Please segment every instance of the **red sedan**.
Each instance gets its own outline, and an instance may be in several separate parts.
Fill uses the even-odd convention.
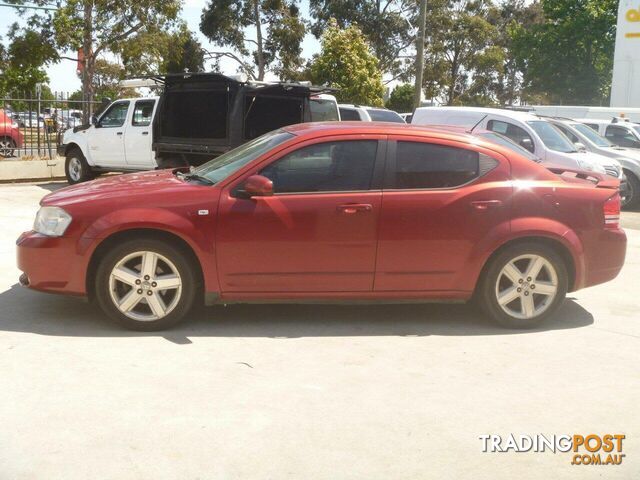
[[[318,123],[292,126],[267,134],[193,170],[165,170],[107,178],[62,189],[43,198],[33,229],[17,239],[21,284],[36,290],[90,297],[115,321],[131,329],[154,330],[169,327],[185,317],[195,303],[363,301],[380,302],[477,300],[487,314],[508,327],[533,327],[550,315],[563,301],[565,293],[614,279],[624,264],[627,238],[619,226],[620,201],[616,182],[601,177],[551,171],[508,148],[459,131],[384,123]]]

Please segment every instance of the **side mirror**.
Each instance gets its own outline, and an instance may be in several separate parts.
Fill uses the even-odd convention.
[[[534,148],[532,140],[529,138],[524,138],[520,140],[519,144],[524,148],[532,153],[534,152]]]
[[[269,179],[261,175],[252,175],[246,180],[241,191],[246,199],[247,198],[265,196],[273,196],[273,182]]]
[[[586,152],[587,151],[586,147],[583,143],[579,142],[576,142],[574,145],[578,151],[582,152]]]
[[[96,115],[92,115],[90,119],[91,126],[92,125],[97,126],[97,120],[98,120]]]

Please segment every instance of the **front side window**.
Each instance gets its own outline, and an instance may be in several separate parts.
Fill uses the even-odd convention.
[[[586,137],[592,142],[598,146],[603,148],[610,147],[612,145],[607,139],[603,137],[587,125],[579,123],[573,123],[572,127]]]
[[[509,138],[501,134],[493,132],[485,132],[477,134],[481,137],[485,138],[490,141],[508,148],[513,151],[523,156],[528,159],[536,162],[540,162],[539,158],[528,150],[519,145]]]
[[[132,126],[150,126],[153,110],[155,104],[155,100],[139,100],[135,102],[132,120]]]
[[[506,122],[495,120],[490,120],[487,125],[487,129],[489,130],[505,136],[532,153],[534,150],[534,145],[531,136],[522,128],[513,124]]]
[[[556,125],[557,128],[575,145],[576,143],[580,143],[580,139],[574,134],[566,127],[563,125]]]
[[[120,127],[124,125],[126,118],[129,106],[129,101],[125,102],[120,102],[113,104],[101,118],[100,117],[99,126],[105,128],[116,127]]]
[[[535,131],[547,148],[551,150],[566,153],[572,153],[576,152],[575,146],[570,142],[568,138],[561,133],[558,129],[548,122],[543,120],[537,120],[533,121],[528,121],[527,124]]]
[[[637,125],[632,127],[637,133],[639,137],[640,135],[640,125]]]
[[[316,144],[305,147],[288,154],[266,167],[259,173],[273,181],[274,193],[300,193],[368,190],[371,185],[375,163],[378,144],[377,140],[359,140],[355,141],[341,141]]]
[[[339,109],[340,113],[340,116],[342,121],[361,121],[361,119],[359,113],[355,110],[353,109],[341,108]]]
[[[391,174],[394,178],[390,182],[395,189],[415,189],[450,188],[460,186],[469,182],[481,174],[480,154],[474,151],[453,147],[420,142],[397,141],[395,169]],[[492,169],[497,165],[496,161],[487,157]]]
[[[634,141],[635,139],[632,133],[627,130],[626,128],[617,126],[613,126],[609,125],[611,126],[607,126],[605,134],[607,138],[612,138],[616,140]]]

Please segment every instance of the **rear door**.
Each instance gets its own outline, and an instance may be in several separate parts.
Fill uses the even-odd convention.
[[[218,214],[217,253],[219,277],[223,294],[262,292],[286,295],[304,292],[308,294],[327,292],[359,292],[372,291],[376,257],[377,230],[382,196],[381,187],[385,143],[383,136],[359,136],[317,139],[289,149],[273,161],[250,172],[222,192]],[[274,196],[246,199],[234,193],[249,175],[257,173],[267,177],[274,183]]]
[[[471,273],[477,268],[483,243],[493,235],[509,233],[510,207],[512,187],[508,181],[510,172],[509,162],[495,152],[466,144],[418,137],[395,136],[389,138],[388,157],[386,169],[380,222],[375,287],[375,291],[416,291],[467,292],[473,288],[475,279]]]
[[[152,124],[152,120],[157,103],[155,99],[141,99],[133,102],[133,109],[125,131],[125,137],[124,139],[126,162],[128,166],[152,168],[156,165],[152,149],[152,136],[151,132]]]

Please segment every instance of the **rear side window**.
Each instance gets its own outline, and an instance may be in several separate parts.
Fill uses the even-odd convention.
[[[498,165],[498,161],[474,151],[454,147],[418,142],[397,141],[395,168],[388,180],[391,188],[398,189],[420,189],[451,188],[465,184],[480,176]]]
[[[350,141],[329,142],[307,146],[288,154],[266,167],[260,174],[272,180],[274,187],[274,193],[300,193],[368,190],[371,186],[378,144],[376,140]]]
[[[341,108],[339,109],[340,113],[341,120],[346,121],[361,121],[360,115],[359,114],[356,110],[350,109]]]
[[[294,124],[303,122],[303,99],[300,97],[282,97],[256,94],[256,95],[246,95],[244,106],[244,139],[251,139],[256,138],[275,129]]]
[[[137,100],[135,104],[132,120],[132,126],[146,126],[150,125],[154,106],[156,100]]]

